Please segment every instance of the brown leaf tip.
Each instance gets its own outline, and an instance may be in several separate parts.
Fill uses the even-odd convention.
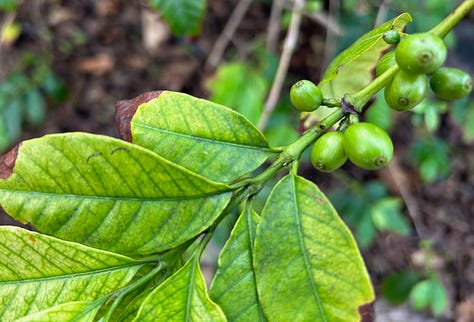
[[[359,307],[358,309],[360,317],[361,317],[360,321],[363,322],[373,322],[375,321],[375,317],[374,302],[370,302],[360,306]]]
[[[151,100],[159,96],[163,91],[150,91],[141,94],[133,99],[125,100],[121,100],[115,103],[116,108],[115,113],[115,122],[119,132],[120,137],[124,140],[131,142],[132,141],[131,126],[131,121],[133,117],[137,110],[138,106]]]
[[[3,179],[8,179],[11,175],[13,173],[13,169],[18,155],[18,151],[21,144],[22,143],[15,145],[15,147],[5,154],[0,158],[0,178]]]

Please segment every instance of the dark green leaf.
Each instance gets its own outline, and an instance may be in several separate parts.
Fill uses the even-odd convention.
[[[53,306],[73,301],[90,302],[110,293],[128,283],[143,264],[127,257],[91,248],[78,244],[61,240],[17,227],[0,226],[0,320],[9,321],[30,314],[41,311]],[[77,310],[86,303],[69,304],[64,307],[64,311],[71,310]],[[51,312],[58,315],[62,308],[54,308]],[[93,311],[95,306],[89,307]]]
[[[18,149],[12,150],[6,158],[15,163],[13,169],[3,167],[0,176],[7,179],[0,180],[0,203],[7,212],[18,220],[31,223],[41,231],[65,239],[80,242],[94,247],[126,254],[146,254],[160,252],[176,246],[200,233],[212,223],[226,206],[231,196],[227,186],[212,182],[168,161],[148,150],[124,141],[104,136],[82,133],[68,133],[70,134],[51,135],[23,142]]]
[[[370,280],[354,240],[349,231],[326,198],[313,183],[297,176],[287,175],[275,186],[265,206],[256,234],[254,260],[255,272],[259,297],[265,316],[271,321],[360,321],[359,309],[375,300]]]
[[[132,142],[155,152],[161,156],[173,162],[213,180],[227,182],[253,170],[263,163],[271,154],[268,149],[268,145],[264,137],[252,124],[241,115],[226,107],[181,93],[164,91],[158,97],[138,106],[138,107],[130,122]]]
[[[408,223],[406,219],[401,212],[402,202],[401,198],[391,197],[386,197],[376,202],[371,209],[372,220],[375,226],[380,230],[393,231],[403,236],[407,236],[411,233],[411,228]]]
[[[226,317],[222,311],[208,296],[204,279],[200,269],[198,256],[195,255],[177,272],[153,290],[150,294],[144,301],[134,321],[144,322],[149,321],[155,322],[159,316],[159,321],[226,321]]]
[[[265,320],[261,311],[256,288],[255,277],[253,269],[252,256],[253,244],[255,236],[256,228],[259,218],[257,214],[250,209],[246,207],[246,209],[240,216],[231,234],[231,236],[223,249],[219,257],[219,265],[210,289],[210,297],[221,307],[229,321],[263,321]]]
[[[405,302],[408,298],[410,292],[412,288],[420,279],[420,275],[413,271],[402,271],[391,274],[383,279],[381,291],[384,297],[390,302],[394,304],[399,304]]]
[[[205,13],[207,0],[175,0],[171,1],[167,0],[149,0],[150,4],[155,10],[159,10],[163,15],[164,19],[168,22],[172,31],[176,35],[196,35],[200,33],[201,29],[201,22]]]

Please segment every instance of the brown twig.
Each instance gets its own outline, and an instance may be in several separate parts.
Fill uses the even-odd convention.
[[[269,52],[276,52],[277,48],[278,37],[281,27],[280,29],[281,22],[280,24],[281,16],[284,6],[284,0],[274,0],[272,4],[271,15],[270,13],[270,18],[267,30],[266,49]]]
[[[218,65],[221,60],[225,50],[228,44],[232,38],[236,30],[243,18],[253,0],[240,0],[233,12],[222,32],[215,43],[207,60],[205,65],[206,69],[212,69],[218,66]]]
[[[263,112],[258,124],[258,128],[262,131],[265,127],[271,114],[275,108],[279,98],[284,79],[287,73],[288,67],[298,38],[302,12],[305,4],[305,0],[295,0],[294,3],[292,12],[291,21],[285,40],[277,71],[269,94],[265,103]]]

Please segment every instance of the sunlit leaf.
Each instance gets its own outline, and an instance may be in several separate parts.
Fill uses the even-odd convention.
[[[255,242],[254,265],[259,298],[265,315],[271,321],[361,321],[361,315],[371,314],[370,306],[374,296],[370,280],[354,239],[327,199],[312,182],[296,176],[287,175],[275,186],[263,210],[261,220],[258,226]]]
[[[31,314],[22,318],[15,320],[15,322],[41,322],[50,321],[73,322],[90,322],[94,321],[94,318],[100,308],[100,303],[96,305],[90,304],[92,303],[81,301],[83,302],[71,302],[54,306],[46,310]]]
[[[225,315],[219,307],[215,303],[211,301],[207,293],[206,286],[202,273],[200,269],[198,257],[193,257],[178,271],[172,276],[159,285],[145,300],[142,305],[137,316],[134,321],[140,322],[153,321],[210,321],[226,321]]]
[[[257,223],[259,219],[258,215],[251,210],[247,208],[240,216],[228,240],[219,257],[219,265],[210,290],[210,296],[222,309],[226,315],[228,321],[265,321],[262,313],[256,291],[256,285],[253,267],[252,253]]]
[[[112,292],[128,283],[143,264],[127,257],[91,248],[78,244],[61,240],[17,227],[0,226],[0,320],[7,321],[47,309],[53,306],[75,301],[84,302],[92,302],[97,299]],[[64,307],[65,314],[69,311],[79,312],[80,307],[86,303],[69,304]],[[61,314],[61,308],[55,308],[50,311],[51,314]],[[96,306],[92,305],[89,310],[91,315]]]
[[[148,150],[124,141],[104,136],[82,133],[71,133],[47,136],[23,142],[18,149],[12,150],[2,161],[9,160],[9,166],[0,167],[0,177],[7,178],[0,181],[0,204],[11,216],[23,222],[30,222],[42,232],[95,247],[125,254],[144,254],[160,252],[178,245],[203,231],[214,221],[228,203],[231,193],[225,185],[212,182],[170,162]]]
[[[139,105],[130,122],[132,142],[149,149],[163,157],[173,162],[213,180],[224,182],[232,180],[255,169],[265,161],[271,154],[268,149],[268,144],[263,136],[250,122],[237,112],[218,104],[181,93],[164,91],[157,97],[143,104]]]

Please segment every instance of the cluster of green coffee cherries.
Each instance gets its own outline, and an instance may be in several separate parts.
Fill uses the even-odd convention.
[[[393,66],[398,65],[399,69],[392,79],[386,86],[384,92],[384,97],[388,106],[397,111],[406,111],[414,107],[424,99],[428,91],[428,84],[434,94],[442,100],[456,100],[469,94],[472,89],[472,79],[468,73],[456,68],[442,67],[447,57],[447,49],[442,39],[434,34],[428,33],[406,34],[402,36],[396,30],[390,30],[382,36],[387,43],[397,46],[381,57],[376,67],[376,76],[380,75]],[[381,128],[373,124],[365,122],[349,122],[348,126],[341,127],[337,130],[324,133],[315,143],[311,152],[311,161],[315,168],[323,172],[331,172],[342,166],[348,159],[357,166],[370,170],[380,169],[388,165],[393,155],[393,144],[388,134]],[[290,92],[290,100],[297,109],[308,112],[316,110],[323,102],[323,95],[321,91],[315,84],[308,80],[301,80],[292,86]]]

